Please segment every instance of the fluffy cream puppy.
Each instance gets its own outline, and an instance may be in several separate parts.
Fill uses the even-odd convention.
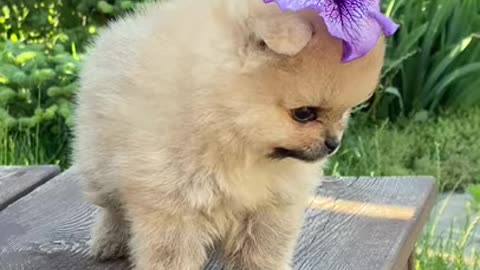
[[[375,88],[383,62],[384,44],[382,38],[375,49],[362,59],[346,64],[341,64],[342,42],[329,36],[323,21],[313,12],[282,13],[275,4],[266,5],[260,0],[175,0],[156,4],[112,24],[101,34],[83,68],[77,102],[74,153],[74,163],[88,180],[88,198],[101,209],[92,237],[92,253],[101,260],[130,255],[135,270],[200,270],[206,260],[209,248],[220,247],[225,251],[225,261],[229,269],[287,270],[291,268],[291,258],[302,219],[306,200],[319,178],[323,161],[338,148],[351,108],[365,101]]]

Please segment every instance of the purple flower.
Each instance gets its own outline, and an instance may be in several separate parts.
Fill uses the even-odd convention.
[[[390,19],[380,12],[380,0],[264,0],[265,3],[275,2],[283,11],[297,11],[303,9],[313,9],[323,18],[331,35],[343,41],[343,51],[342,62],[349,62],[365,56],[368,52],[374,48],[382,32],[388,37],[394,34],[397,30],[400,27]]]

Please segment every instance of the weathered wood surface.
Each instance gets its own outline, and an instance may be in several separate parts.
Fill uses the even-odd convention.
[[[295,269],[308,270],[350,269],[361,270],[406,269],[408,258],[433,205],[435,193],[433,180],[429,178],[364,178],[343,178],[324,183],[317,191],[317,195],[306,212],[306,221],[303,232],[299,240],[294,261]],[[84,200],[81,190],[82,179],[72,169],[50,181],[21,199],[0,213],[0,270],[36,269],[41,270],[120,270],[128,268],[125,260],[107,263],[96,263],[89,257],[86,243],[89,239],[89,232],[96,210]],[[213,259],[207,265],[207,269],[222,269],[217,260]]]
[[[0,210],[1,210],[41,185],[59,173],[61,172],[58,166],[49,166],[29,166],[25,167],[21,166],[0,166]]]

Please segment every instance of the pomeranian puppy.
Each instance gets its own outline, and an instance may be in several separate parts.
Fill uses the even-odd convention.
[[[255,270],[291,270],[291,261],[307,200],[320,177],[324,160],[338,149],[351,109],[369,98],[376,87],[383,62],[385,46],[381,38],[376,48],[363,58],[349,63],[341,63],[342,42],[330,36],[321,18],[313,11],[283,12],[274,4],[265,4],[260,0],[175,0],[151,5],[110,25],[97,39],[81,75],[81,88],[77,97],[74,155],[74,164],[88,180],[87,196],[100,210],[91,241],[91,251],[98,259],[103,260],[129,255],[135,270],[199,270],[207,260],[209,248],[219,247],[224,250],[226,269]]]

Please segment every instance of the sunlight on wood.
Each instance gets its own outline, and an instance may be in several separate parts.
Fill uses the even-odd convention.
[[[415,213],[415,209],[413,208],[404,207],[392,205],[378,204],[367,203],[354,201],[337,200],[331,197],[320,197],[318,196],[308,201],[308,208],[334,212],[345,214],[365,216],[375,218],[399,220],[408,220],[412,219]]]

